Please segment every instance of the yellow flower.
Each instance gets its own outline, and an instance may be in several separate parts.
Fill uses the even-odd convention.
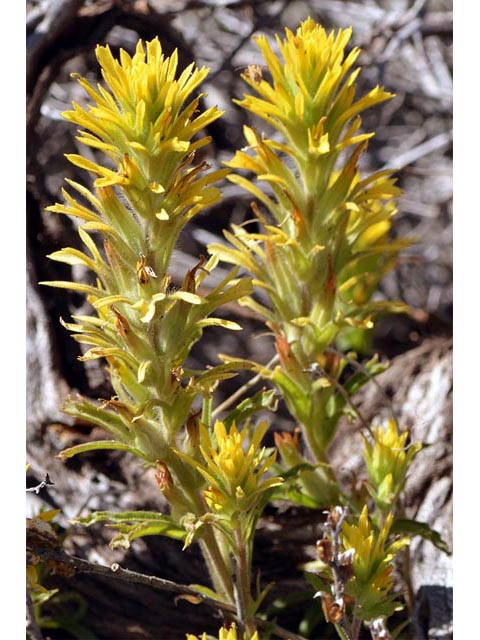
[[[210,485],[204,493],[209,507],[215,512],[231,516],[241,511],[249,511],[253,510],[262,494],[269,489],[282,484],[283,480],[279,476],[264,480],[263,475],[276,459],[276,451],[266,457],[265,447],[259,449],[260,443],[269,425],[265,422],[258,425],[250,442],[248,442],[248,427],[239,432],[234,423],[228,431],[222,421],[216,421],[212,434],[204,424],[200,424],[200,449],[203,459],[203,464],[183,453],[176,451],[179,455],[199,471]]]
[[[352,28],[329,33],[309,17],[294,33],[286,28],[286,39],[276,38],[283,61],[274,53],[266,37],[262,36],[255,39],[262,53],[272,78],[272,86],[263,78],[254,77],[245,72],[242,77],[261,97],[247,96],[239,104],[272,124],[281,131],[292,149],[318,156],[367,139],[373,134],[355,135],[360,124],[357,120],[344,137],[340,136],[344,125],[361,111],[393,96],[377,86],[356,102],[354,84],[359,72],[359,68],[348,75],[360,52],[356,47],[346,56],[345,49],[351,37]]]
[[[373,486],[375,500],[380,509],[386,511],[391,508],[404,486],[409,466],[413,459],[422,448],[421,442],[413,443],[406,449],[406,443],[409,434],[407,429],[400,434],[395,419],[390,419],[385,428],[381,425],[377,425],[372,428],[373,442],[364,437],[364,455],[370,480]]]
[[[109,46],[97,46],[96,52],[106,86],[93,86],[84,78],[74,75],[94,103],[85,108],[75,103],[72,110],[62,113],[64,118],[84,128],[77,140],[104,152],[113,164],[108,167],[73,153],[67,156],[72,163],[94,174],[96,187],[123,187],[128,198],[139,215],[165,223],[174,216],[182,216],[188,219],[220,198],[220,192],[209,185],[226,174],[227,170],[215,171],[200,178],[209,165],[203,162],[196,167],[192,166],[195,152],[210,142],[208,135],[191,141],[202,129],[222,114],[215,106],[195,117],[202,94],[187,102],[189,96],[207,76],[209,70],[203,66],[200,70],[192,63],[176,78],[178,56],[176,51],[169,57],[164,56],[159,39],[146,42],[146,53],[142,41],[138,42],[133,58],[122,49],[119,60],[114,59]]]
[[[95,178],[92,190],[72,180],[66,181],[79,195],[79,201],[64,190],[64,203],[49,207],[49,211],[77,217],[83,222],[78,231],[86,251],[66,247],[49,255],[52,260],[89,268],[95,275],[94,284],[55,281],[42,284],[85,293],[97,316],[74,316],[75,323],[64,324],[78,342],[91,347],[82,355],[81,360],[106,358],[116,399],[98,408],[88,401],[67,401],[65,408],[71,415],[103,426],[116,439],[85,445],[91,448],[118,448],[129,451],[153,463],[165,457],[178,432],[184,425],[195,397],[216,381],[217,370],[211,369],[196,376],[184,374],[182,367],[194,343],[199,340],[205,327],[213,325],[239,330],[237,323],[209,316],[221,305],[251,293],[252,285],[248,278],[237,278],[235,268],[207,295],[197,294],[198,286],[217,264],[217,258],[204,259],[186,274],[183,285],[173,290],[169,273],[172,251],[185,224],[199,211],[219,200],[221,192],[211,185],[228,173],[228,169],[209,172],[207,162],[195,163],[195,152],[211,140],[200,131],[222,114],[215,106],[204,111],[198,107],[202,94],[190,97],[207,75],[208,69],[191,65],[177,74],[177,52],[168,57],[163,54],[159,39],[144,44],[140,40],[132,57],[122,49],[116,60],[108,46],[95,48],[104,82],[95,87],[87,79],[76,76],[89,98],[86,105],[73,104],[73,109],[64,113],[63,117],[81,127],[79,141],[93,148],[88,159],[78,155],[67,156],[75,165],[90,172]],[[64,452],[66,458],[86,449],[83,445]],[[105,154],[107,161],[104,165],[97,155]]]
[[[373,320],[381,311],[405,311],[405,305],[372,301],[373,296],[383,275],[394,266],[399,251],[410,242],[388,239],[395,210],[394,198],[400,193],[390,172],[384,171],[365,177],[360,174],[359,160],[372,133],[360,132],[362,111],[390,98],[391,94],[378,87],[357,98],[355,85],[360,69],[353,68],[360,50],[345,51],[351,36],[351,28],[328,32],[309,17],[295,32],[286,29],[284,38],[277,37],[278,56],[264,36],[255,39],[266,64],[266,70],[251,65],[242,76],[253,92],[237,103],[275,128],[277,134],[270,138],[250,127],[243,128],[247,144],[227,165],[235,171],[227,178],[249,192],[262,205],[252,204],[257,227],[253,231],[246,225],[232,227],[234,233],[226,232],[227,245],[213,244],[208,249],[222,260],[246,269],[269,297],[270,305],[265,305],[248,296],[241,302],[261,315],[275,336],[280,365],[270,376],[283,395],[288,408],[305,432],[307,442],[316,460],[323,460],[344,403],[335,390],[339,375],[313,379],[307,369],[321,360],[327,348],[337,341],[347,348],[373,327]],[[289,355],[287,365],[282,353]]]
[[[389,593],[393,585],[392,572],[393,568],[392,561],[398,551],[410,542],[408,538],[404,538],[388,543],[388,538],[393,519],[393,513],[388,515],[382,528],[376,533],[372,526],[368,516],[368,509],[365,505],[357,524],[344,523],[342,529],[342,541],[346,550],[354,549],[353,566],[354,578],[347,583],[347,593],[357,598],[358,606],[358,614],[362,619],[367,620],[380,615],[388,615],[400,607],[394,602],[395,596]]]
[[[232,623],[230,628],[222,627],[219,631],[218,640],[241,640],[239,635],[237,633],[237,628],[235,623]],[[208,638],[205,632],[200,639],[197,635],[187,634],[187,640],[205,640]],[[258,632],[255,632],[249,640],[258,640]]]

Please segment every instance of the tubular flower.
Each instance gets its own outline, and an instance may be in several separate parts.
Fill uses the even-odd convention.
[[[266,211],[261,211],[258,204],[251,205],[261,231],[249,231],[247,225],[235,226],[225,235],[229,245],[212,244],[209,249],[224,261],[240,266],[250,272],[269,300],[269,306],[247,296],[242,302],[262,315],[274,334],[281,364],[271,376],[281,391],[292,414],[303,425],[315,425],[315,433],[308,434],[307,440],[320,459],[331,439],[341,400],[332,400],[342,367],[337,367],[328,375],[313,381],[309,369],[320,362],[329,346],[336,340],[352,339],[352,332],[363,333],[372,327],[375,316],[385,310],[405,310],[401,304],[374,302],[371,298],[384,274],[394,265],[398,252],[410,242],[389,240],[392,217],[396,211],[394,199],[400,192],[387,170],[363,178],[359,169],[359,159],[373,133],[360,132],[361,112],[390,98],[391,94],[377,86],[361,98],[355,99],[355,85],[360,69],[353,68],[360,49],[354,48],[348,55],[345,50],[351,35],[351,28],[328,33],[309,17],[294,33],[287,29],[285,39],[277,37],[278,57],[264,36],[255,39],[268,69],[268,77],[256,69],[248,68],[242,77],[256,95],[246,95],[238,104],[276,128],[277,135],[271,139],[249,127],[243,128],[248,147],[236,153],[227,165],[236,171],[227,178],[250,192]],[[243,170],[253,174],[254,180],[241,175]]]
[[[206,172],[209,166],[205,162],[195,165],[195,152],[211,140],[199,133],[222,114],[215,106],[197,115],[201,95],[191,98],[191,94],[208,74],[208,68],[197,69],[193,63],[177,76],[177,52],[166,58],[156,37],[145,45],[140,41],[132,58],[121,49],[119,61],[114,58],[108,46],[95,49],[105,85],[92,86],[85,78],[76,77],[91,101],[85,108],[73,103],[73,109],[63,114],[66,119],[82,127],[78,140],[106,155],[106,164],[75,155],[68,156],[73,164],[91,173],[95,179],[92,191],[74,181],[67,181],[80,197],[79,201],[64,190],[65,203],[49,207],[50,211],[78,217],[82,223],[78,231],[86,251],[68,248],[53,253],[49,258],[69,264],[86,266],[95,276],[95,284],[56,281],[43,284],[75,290],[85,295],[95,311],[93,316],[74,316],[74,323],[64,323],[79,343],[90,346],[81,359],[106,358],[116,396],[98,407],[85,400],[67,400],[64,410],[80,419],[86,419],[108,430],[116,440],[87,445],[92,448],[118,448],[128,450],[152,463],[159,459],[168,462],[170,448],[189,415],[194,398],[227,374],[225,365],[202,372],[188,373],[183,365],[194,343],[201,337],[204,327],[211,325],[240,330],[236,323],[208,316],[221,305],[252,292],[250,279],[236,279],[236,269],[206,295],[200,295],[198,288],[219,260],[214,257],[201,259],[185,276],[182,285],[173,288],[168,271],[171,255],[181,229],[195,214],[218,200],[221,193],[211,184],[224,176],[229,170]],[[86,449],[83,445],[63,453],[67,457]],[[92,231],[102,237],[102,247],[91,236]]]
[[[422,448],[422,443],[412,443],[407,449],[405,445],[409,434],[407,429],[400,434],[395,419],[389,419],[385,429],[382,425],[373,426],[372,431],[373,439],[372,443],[364,437],[364,456],[370,480],[373,486],[373,496],[378,507],[384,511],[390,510],[404,486],[409,467],[413,459]]]
[[[360,516],[357,524],[344,523],[342,529],[342,541],[346,550],[354,549],[353,564],[354,577],[347,583],[346,592],[357,599],[358,606],[357,615],[363,620],[369,620],[382,615],[390,616],[394,611],[403,608],[395,600],[395,594],[390,593],[394,583],[392,573],[393,568],[392,561],[398,551],[410,542],[408,538],[402,538],[392,542],[388,542],[388,538],[393,519],[391,512],[387,517],[385,523],[378,533],[373,529],[369,519],[367,506],[365,506]]]
[[[236,517],[242,514],[253,512],[262,495],[269,489],[282,484],[283,480],[279,476],[263,480],[263,475],[275,461],[276,451],[267,456],[265,447],[260,448],[260,443],[268,428],[266,421],[258,425],[249,443],[247,426],[240,432],[233,423],[228,431],[222,422],[216,421],[212,434],[204,424],[200,424],[200,442],[199,446],[204,462],[200,462],[185,454],[177,453],[199,471],[209,485],[204,493],[207,503],[212,511],[230,519],[233,526]]]

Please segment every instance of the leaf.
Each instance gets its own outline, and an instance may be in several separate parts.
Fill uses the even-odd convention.
[[[217,593],[212,589],[203,585],[195,584],[190,584],[189,587],[210,598],[221,601],[221,599]]]
[[[159,513],[146,511],[135,511],[119,512],[102,511],[90,513],[88,516],[76,518],[72,520],[72,524],[80,524],[87,527],[100,522],[106,522],[108,527],[115,528],[120,532],[111,540],[110,544],[111,548],[119,548],[117,547],[129,548],[132,541],[138,538],[154,535],[163,535],[178,540],[184,540],[186,536],[185,529],[175,524],[170,516]]]
[[[314,509],[319,509],[323,507],[324,503],[316,500],[312,497],[305,494],[299,491],[291,490],[285,491],[288,500],[295,504],[309,508]]]
[[[36,518],[45,522],[48,522],[54,519],[61,511],[61,509],[52,509],[54,510],[50,510],[39,513],[36,517]]]
[[[394,534],[405,533],[411,536],[420,536],[425,539],[430,541],[433,545],[448,555],[452,553],[449,549],[447,543],[443,540],[438,532],[431,528],[428,523],[407,519],[395,519],[391,528],[391,533]]]
[[[211,326],[220,326],[220,327],[232,330],[242,330],[242,327],[238,323],[224,319],[218,318],[211,317],[204,319],[197,322],[197,326],[201,328]]]
[[[275,411],[277,403],[276,392],[274,389],[268,390],[263,389],[254,395],[240,402],[237,406],[223,421],[226,427],[229,428],[234,423],[238,425],[245,421],[249,417],[257,412],[265,410],[270,411]]]
[[[198,376],[197,381],[198,384],[202,384],[214,382],[218,380],[225,379],[238,375],[239,370],[248,370],[252,368],[252,365],[247,361],[235,361],[233,362],[215,366],[207,370]]]
[[[37,591],[31,593],[32,600],[35,606],[40,606],[44,604],[50,600],[54,596],[59,592],[59,589],[53,589],[51,590],[45,590],[41,592]]]
[[[103,292],[99,289],[95,287],[86,284],[73,282],[63,281],[43,281],[38,283],[38,284],[52,287],[68,289],[88,294],[96,297],[103,296]]]
[[[142,522],[130,525],[123,525],[107,524],[106,526],[120,529],[119,533],[110,541],[110,547],[113,549],[121,547],[127,549],[130,547],[132,541],[139,538],[156,535],[161,535],[178,540],[184,540],[186,536],[186,531],[180,528],[175,525],[165,517],[165,522],[160,523]]]
[[[308,571],[304,573],[304,576],[308,582],[312,585],[316,592],[324,591],[329,593],[330,587],[330,583],[323,579],[318,575],[314,573]]]
[[[390,633],[392,637],[394,640],[398,637],[400,636],[401,631],[402,631],[410,624],[410,620],[408,619],[402,622],[395,627]]]
[[[175,597],[175,602],[179,601],[180,600],[185,600],[191,604],[197,605],[202,603],[203,601],[204,600],[200,597],[189,594],[183,594]]]
[[[126,511],[122,512],[104,511],[98,511],[90,513],[88,516],[78,517],[72,520],[72,523],[87,526],[101,522],[109,521],[113,523],[129,523],[151,521],[163,521],[167,518],[171,518],[161,513],[146,511]]]
[[[146,456],[141,451],[130,445],[113,440],[101,440],[82,444],[81,444],[65,449],[56,456],[62,459],[68,459],[80,453],[98,450],[119,450],[128,451],[136,456],[147,460]]]

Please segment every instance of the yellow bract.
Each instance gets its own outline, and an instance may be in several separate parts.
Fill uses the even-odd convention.
[[[385,428],[381,424],[372,427],[373,442],[364,438],[364,454],[369,476],[375,491],[374,497],[379,507],[383,510],[389,510],[404,486],[409,466],[413,459],[422,448],[422,443],[413,443],[406,449],[406,444],[409,434],[408,430],[399,433],[397,424],[394,419],[389,419]]]
[[[95,187],[121,186],[127,188],[127,197],[136,204],[137,212],[144,217],[152,217],[158,212],[164,212],[160,219],[167,220],[173,215],[182,215],[191,209],[188,216],[217,201],[220,193],[208,185],[227,174],[225,170],[213,172],[199,179],[199,174],[207,168],[206,162],[191,168],[195,151],[210,142],[209,136],[201,137],[192,142],[192,138],[205,127],[220,116],[221,112],[215,106],[196,116],[201,94],[187,102],[188,97],[207,76],[208,68],[197,69],[193,62],[176,78],[178,56],[176,51],[169,57],[164,57],[159,40],[156,38],[145,45],[140,40],[132,57],[121,49],[119,61],[114,58],[109,47],[98,46],[96,52],[106,86],[98,85],[96,89],[87,79],[74,75],[93,102],[85,108],[73,102],[73,110],[62,113],[64,118],[84,128],[77,140],[104,152],[114,165],[105,166],[75,154],[67,156],[72,163],[96,176]]]
[[[262,480],[263,475],[276,459],[276,451],[266,457],[265,447],[260,448],[260,443],[268,428],[268,423],[261,423],[255,429],[252,439],[249,443],[247,426],[241,431],[233,424],[228,431],[222,421],[215,421],[213,435],[205,425],[200,424],[200,449],[203,459],[203,464],[183,453],[176,452],[198,470],[210,485],[205,492],[206,501],[212,510],[226,514],[253,508],[261,494],[273,487],[279,485],[284,481],[279,477]]]
[[[340,144],[344,146],[367,139],[371,134],[356,135],[360,123],[356,121],[354,125],[340,141],[340,135],[344,125],[361,111],[390,97],[381,87],[376,87],[358,101],[354,101],[355,90],[354,83],[359,73],[358,69],[348,75],[360,52],[356,47],[346,56],[345,51],[353,30],[349,29],[328,32],[309,17],[300,25],[295,34],[287,28],[285,40],[276,36],[277,45],[283,60],[274,53],[266,37],[262,36],[255,39],[262,53],[272,79],[272,84],[263,78],[254,78],[247,72],[242,77],[261,97],[247,96],[239,104],[274,125],[284,135],[292,149],[307,154],[320,155],[334,149]]]
[[[387,615],[402,606],[394,602],[395,596],[389,593],[394,583],[392,572],[393,568],[392,561],[399,550],[410,543],[409,538],[402,538],[388,543],[388,538],[393,520],[393,513],[388,515],[382,528],[377,534],[371,525],[368,515],[368,509],[365,505],[358,520],[358,524],[352,524],[344,523],[342,529],[342,541],[346,550],[354,549],[353,563],[354,577],[348,584],[347,592],[358,599],[359,615],[364,619],[369,619],[383,613]]]
[[[277,131],[270,138],[251,127],[243,128],[247,146],[237,152],[227,165],[235,171],[227,178],[249,192],[259,203],[252,205],[257,227],[253,230],[246,224],[232,227],[233,233],[225,233],[229,245],[212,244],[209,249],[223,261],[246,268],[269,297],[270,307],[249,297],[241,302],[261,314],[274,335],[281,365],[272,374],[273,381],[281,390],[290,412],[306,431],[306,439],[316,459],[323,460],[340,412],[332,408],[340,372],[322,374],[323,384],[308,372],[334,342],[347,348],[361,344],[366,331],[372,328],[375,317],[381,312],[405,310],[405,306],[371,300],[384,274],[394,266],[398,252],[410,242],[388,238],[396,209],[394,199],[400,192],[388,170],[364,177],[360,173],[359,160],[372,133],[361,131],[361,112],[388,99],[393,95],[376,86],[365,95],[357,97],[355,84],[360,70],[353,67],[360,50],[347,51],[351,28],[328,32],[309,17],[295,32],[286,29],[284,38],[276,37],[276,52],[264,36],[255,38],[267,68],[250,65],[242,76],[253,92],[236,103],[267,122]],[[251,176],[240,175],[246,170]]]
[[[92,189],[70,180],[66,182],[80,195],[80,202],[64,190],[65,203],[49,207],[50,211],[80,218],[82,225],[77,229],[86,252],[66,247],[50,255],[53,260],[86,267],[95,274],[93,284],[58,281],[43,284],[85,293],[97,316],[75,317],[76,322],[65,324],[79,343],[91,347],[80,356],[82,360],[105,358],[109,365],[116,400],[94,410],[86,401],[65,403],[71,414],[103,425],[115,438],[114,446],[124,445],[152,462],[165,457],[174,438],[185,422],[196,394],[205,392],[205,382],[184,373],[182,366],[195,342],[201,337],[204,327],[215,324],[230,329],[239,329],[237,324],[209,317],[220,305],[251,293],[252,285],[248,279],[237,277],[234,269],[207,295],[197,293],[200,283],[217,263],[215,259],[203,260],[186,274],[182,285],[172,290],[169,270],[172,251],[185,224],[201,210],[219,200],[221,191],[211,185],[228,173],[228,169],[208,172],[209,166],[205,161],[195,164],[195,152],[210,141],[209,136],[201,136],[201,130],[222,114],[215,106],[203,112],[199,107],[200,95],[189,97],[207,75],[208,68],[197,69],[193,63],[177,74],[177,52],[168,57],[163,54],[159,39],[144,44],[140,40],[132,57],[122,49],[117,60],[108,46],[98,46],[96,52],[104,82],[95,87],[85,78],[75,76],[91,101],[85,105],[73,104],[73,109],[64,113],[64,118],[82,127],[78,141],[93,148],[88,158],[75,154],[66,156],[77,167],[87,171],[95,177]],[[211,385],[217,380],[214,368],[205,373]]]

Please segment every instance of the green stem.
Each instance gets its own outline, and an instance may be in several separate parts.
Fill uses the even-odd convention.
[[[227,567],[216,539],[213,531],[207,524],[203,538],[200,542],[202,553],[206,563],[216,592],[223,601],[234,603],[233,590],[233,584],[230,572]]]
[[[361,619],[356,617],[357,606],[358,604],[356,600],[354,607],[351,628],[351,630],[352,640],[357,640],[360,632],[361,624]]]
[[[251,638],[255,632],[256,628],[250,605],[251,598],[250,589],[250,578],[249,563],[247,555],[247,549],[240,526],[235,532],[235,537],[238,555],[236,559],[237,567],[236,583],[238,598],[237,606],[239,621],[247,634],[247,638]]]
[[[406,603],[408,611],[410,615],[413,613],[415,598],[414,592],[411,579],[411,564],[410,549],[407,545],[403,550],[403,577],[406,587]]]
[[[204,559],[207,565],[212,581],[215,590],[224,601],[234,603],[233,590],[233,583],[230,570],[219,543],[211,526],[207,524],[204,528],[204,532],[203,537],[200,541],[200,545]],[[205,514],[207,510],[203,497],[199,492],[192,480],[189,473],[189,469],[185,467],[179,459],[173,456],[169,461],[169,465],[175,473],[184,493],[190,502],[192,510],[197,516],[201,516]]]
[[[330,506],[338,501],[338,484],[330,464],[325,450],[319,447],[313,438],[311,430],[306,425],[302,425],[306,444],[315,462],[320,463],[325,466],[316,469],[315,474],[322,489],[326,505]]]
[[[209,395],[203,398],[202,409],[201,422],[207,426],[211,426],[212,419],[213,415],[212,413],[213,403],[213,399],[212,395]]]
[[[338,635],[341,640],[353,640],[352,636],[351,636],[349,631],[345,627],[340,624],[336,624],[334,625]]]
[[[406,590],[405,598],[408,611],[410,615],[412,615],[415,601],[415,595],[412,583],[411,568],[411,562],[410,547],[406,546],[403,550],[402,557],[403,580],[405,584]],[[398,499],[398,504],[395,516],[399,518],[405,518],[406,515],[402,499]]]

